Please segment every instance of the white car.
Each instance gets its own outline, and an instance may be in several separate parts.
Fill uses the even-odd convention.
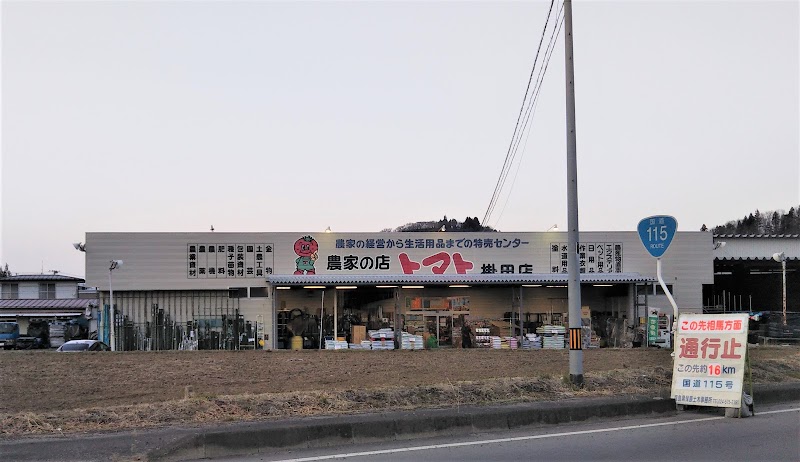
[[[110,351],[110,347],[101,341],[95,340],[70,340],[61,345],[56,351],[61,352],[97,351]]]

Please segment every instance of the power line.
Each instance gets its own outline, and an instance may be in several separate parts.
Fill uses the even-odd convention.
[[[563,23],[563,3],[557,12],[556,17],[544,55],[544,66],[539,65],[539,71],[533,89],[533,94],[529,99],[527,92],[523,101],[524,115],[522,119],[522,125],[520,129],[518,119],[507,156],[491,201],[483,222],[485,226],[489,224],[489,219],[495,208],[497,201],[500,197],[509,173],[517,154],[524,132],[525,136],[525,143],[523,149],[523,156],[530,133],[527,129],[538,102],[538,98],[550,59],[555,48],[556,39]],[[515,176],[501,211],[501,216],[506,206],[515,182],[517,173]],[[542,37],[546,34],[550,15],[545,25]],[[518,173],[521,160],[516,168]],[[537,59],[539,54],[537,50]],[[527,101],[527,109],[525,104]]]
[[[535,112],[536,107],[538,104],[538,98],[546,71],[555,48],[555,42],[560,32],[564,18],[562,14],[563,10],[563,3],[561,8],[556,15],[556,26],[551,34],[545,53],[544,63],[544,67],[540,67],[536,84],[534,87],[534,95],[526,111],[523,127],[520,131],[520,136],[517,140],[517,144],[512,155],[512,165],[516,155],[521,137],[521,133],[525,133],[525,139],[522,149],[522,156],[524,156],[531,130],[527,130],[530,119]],[[507,195],[497,219],[497,223],[501,219],[516,181],[521,166],[522,158],[517,164],[517,168]],[[506,178],[503,178],[503,186],[505,183]]]
[[[507,176],[507,172],[510,167],[509,159],[511,158],[512,147],[518,131],[519,125],[526,103],[535,71],[545,34],[549,23],[555,0],[551,0],[551,2],[546,19],[529,78],[514,130],[511,141],[509,145],[504,163],[490,202],[484,217],[483,224],[487,223],[502,188],[502,183],[504,176]]]

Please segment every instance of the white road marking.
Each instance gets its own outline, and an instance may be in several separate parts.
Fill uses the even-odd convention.
[[[791,412],[800,411],[800,408],[794,408],[792,409],[785,409],[781,410],[765,411],[757,412],[756,416],[757,415],[770,414],[774,414],[787,412]]]
[[[647,424],[579,431],[524,436],[455,443],[407,447],[391,449],[337,454],[281,460],[276,462],[305,462],[338,459],[353,457],[371,456],[396,453],[469,446],[487,444],[511,442],[589,434],[666,426],[725,419],[725,417],[720,416],[705,418]],[[799,409],[759,412],[758,414],[798,411]]]

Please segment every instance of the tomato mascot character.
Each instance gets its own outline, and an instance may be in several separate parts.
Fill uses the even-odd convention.
[[[310,235],[298,239],[294,244],[294,251],[299,256],[296,260],[296,268],[295,275],[301,275],[306,274],[311,275],[315,274],[315,270],[314,263],[317,258],[318,244],[316,240]]]

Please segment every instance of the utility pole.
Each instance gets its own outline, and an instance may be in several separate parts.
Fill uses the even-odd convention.
[[[573,384],[582,387],[584,382],[581,322],[581,300],[580,277],[578,262],[579,229],[578,218],[578,195],[577,178],[575,105],[572,18],[571,0],[564,0],[565,52],[566,80],[567,147],[568,214],[568,309],[570,342],[569,361],[570,379]]]

